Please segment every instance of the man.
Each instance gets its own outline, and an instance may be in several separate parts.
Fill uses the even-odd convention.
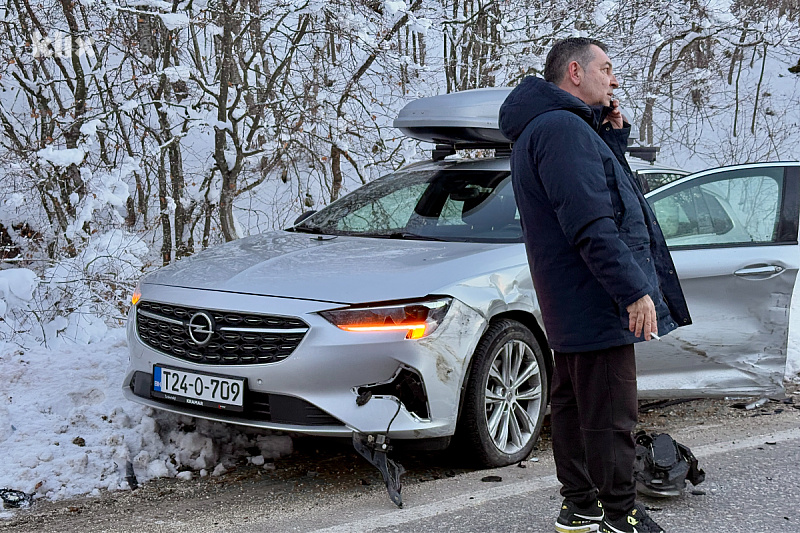
[[[633,343],[662,335],[691,321],[664,237],[624,157],[630,128],[612,95],[618,86],[605,45],[593,39],[571,38],[556,43],[546,58],[545,80],[529,76],[509,95],[500,110],[500,128],[515,143],[511,157],[512,181],[521,218],[530,267],[555,363],[551,396],[551,416],[554,456],[564,502],[555,526],[558,533],[599,531],[607,533],[664,532],[635,501],[633,430],[637,420],[636,372]]]

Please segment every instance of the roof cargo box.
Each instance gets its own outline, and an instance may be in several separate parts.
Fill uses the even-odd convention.
[[[499,130],[498,122],[499,108],[512,89],[504,86],[504,88],[486,88],[470,90],[418,99],[407,104],[399,113],[393,124],[406,136],[419,140],[441,144],[460,145],[495,145],[512,143]]]

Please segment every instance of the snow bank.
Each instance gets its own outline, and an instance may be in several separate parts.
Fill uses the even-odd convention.
[[[5,317],[6,313],[9,308],[13,308],[20,307],[32,299],[33,292],[38,282],[37,276],[33,271],[23,268],[13,268],[15,269],[0,270],[0,318]]]
[[[97,495],[101,489],[127,490],[126,466],[130,461],[139,483],[158,477],[190,478],[210,471],[223,472],[239,463],[263,464],[265,459],[272,459],[291,453],[292,443],[289,437],[265,431],[251,430],[155,411],[123,399],[121,386],[128,358],[124,329],[111,329],[97,343],[89,345],[62,341],[55,350],[0,344],[0,442],[4,451],[3,465],[0,469],[0,485],[53,499],[89,494]],[[252,455],[245,450],[257,448],[261,454]]]

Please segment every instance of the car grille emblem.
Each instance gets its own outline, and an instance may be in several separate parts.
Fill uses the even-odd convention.
[[[209,343],[214,332],[214,322],[211,316],[204,312],[196,312],[190,319],[188,325],[188,333],[190,338],[199,346],[204,346]]]

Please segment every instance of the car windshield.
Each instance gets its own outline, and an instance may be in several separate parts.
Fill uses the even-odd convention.
[[[415,170],[401,171],[381,178],[358,189],[296,225],[290,230],[304,232],[384,238],[501,243],[522,242],[522,231],[508,171],[445,170]]]

